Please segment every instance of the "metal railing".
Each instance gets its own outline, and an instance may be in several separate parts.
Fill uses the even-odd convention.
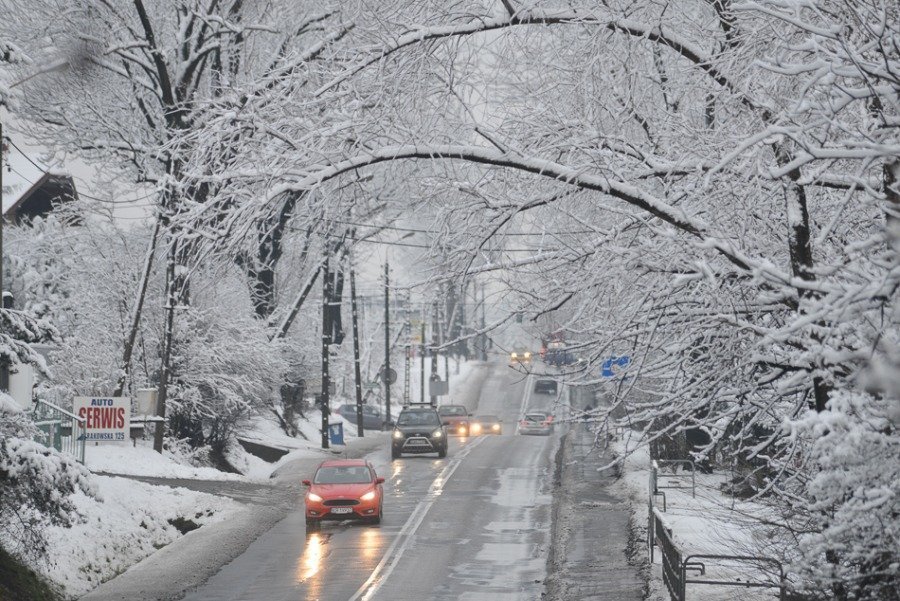
[[[691,485],[692,497],[696,497],[696,466],[694,462],[690,460],[655,460],[654,463],[658,469],[660,464],[689,465],[691,469],[690,475],[691,479]],[[657,483],[657,490],[665,488],[668,489],[676,489],[687,488],[679,485],[671,485],[659,486]],[[672,473],[664,476],[667,478],[686,478],[685,474]],[[658,478],[658,474],[653,476]]]
[[[779,599],[784,601],[786,593],[786,581],[783,566],[780,561],[769,557],[737,555],[707,554],[694,554],[686,555],[674,540],[672,527],[668,525],[659,509],[653,506],[653,487],[655,483],[655,461],[651,473],[650,495],[648,502],[648,545],[651,564],[655,563],[655,548],[659,547],[661,555],[662,579],[673,601],[686,601],[687,584],[694,584],[728,586],[738,586],[748,588],[779,588]],[[707,564],[702,560],[716,560],[724,562],[754,564],[761,568],[764,563],[773,566],[778,569],[778,583],[735,579],[710,579],[688,578],[688,572],[695,572],[704,577],[707,572]]]
[[[652,533],[651,552],[651,564],[653,560],[652,550],[655,546],[659,546],[661,553],[663,581],[673,601],[684,601],[684,572],[682,568],[682,553],[674,541],[672,528],[666,524],[660,512],[655,508],[651,508],[649,529]]]
[[[692,554],[685,557],[682,562],[682,588],[689,584],[700,584],[726,586],[738,586],[748,588],[779,588],[779,600],[784,600],[786,591],[784,567],[780,561],[770,557],[707,554]],[[768,582],[741,581],[737,579],[731,580],[710,580],[688,579],[686,574],[689,570],[698,572],[701,576],[706,575],[706,564],[699,559],[758,564],[770,564],[778,569],[778,583]]]
[[[85,458],[85,420],[70,412],[44,400],[37,399],[32,417],[35,425],[40,432],[40,442],[59,451],[73,455],[83,465]]]
[[[659,490],[658,481],[658,474],[659,468],[656,460],[651,462],[651,466],[649,480],[649,491],[651,508],[654,497],[658,496],[662,497],[663,503],[663,512],[666,511],[667,502],[665,493]]]

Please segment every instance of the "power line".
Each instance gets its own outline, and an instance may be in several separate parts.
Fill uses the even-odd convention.
[[[425,249],[432,249],[433,246],[425,244],[408,243],[397,241],[389,241],[377,240],[366,238],[357,238],[346,235],[325,233],[314,231],[312,233],[318,236],[328,238],[338,238],[351,241],[392,246],[396,246]],[[474,252],[496,251],[501,252],[523,252],[534,253],[538,251],[554,252],[560,249],[554,248],[513,248],[511,249],[503,248],[501,249],[465,249]],[[306,230],[291,227],[290,231],[306,232]]]
[[[357,223],[349,221],[332,218],[323,218],[323,220],[354,227],[377,228],[403,232],[420,233],[435,235],[439,235],[442,233],[435,230],[416,228],[408,228],[378,224],[373,224]],[[558,232],[506,233],[496,233],[491,237],[516,237],[539,236],[547,235],[548,236],[570,234],[585,234],[598,233],[594,230],[572,230],[574,231]]]

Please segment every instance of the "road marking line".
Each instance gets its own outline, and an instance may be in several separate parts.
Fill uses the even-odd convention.
[[[533,374],[528,374],[525,381],[525,390],[520,408],[519,414],[516,419],[517,424],[516,431],[517,433],[519,428],[519,423],[524,416],[527,405],[530,399],[533,386],[532,383]]]
[[[426,498],[419,502],[395,539],[369,577],[356,593],[348,601],[369,601],[385,582],[395,568],[406,549],[413,540],[412,536],[421,524],[430,509],[443,492],[444,486],[468,454],[486,438],[481,437],[473,441],[462,450],[455,454],[453,458],[434,480],[426,494]]]

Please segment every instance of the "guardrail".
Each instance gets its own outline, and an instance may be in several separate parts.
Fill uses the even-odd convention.
[[[85,420],[70,412],[44,400],[37,399],[35,405],[32,416],[36,427],[40,430],[44,439],[40,442],[56,449],[61,452],[65,452],[75,456],[78,461],[83,464],[85,459]]]

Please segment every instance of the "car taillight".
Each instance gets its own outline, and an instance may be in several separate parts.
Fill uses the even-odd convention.
[[[519,423],[520,426],[527,426],[528,424],[529,423],[525,420],[521,420]]]

